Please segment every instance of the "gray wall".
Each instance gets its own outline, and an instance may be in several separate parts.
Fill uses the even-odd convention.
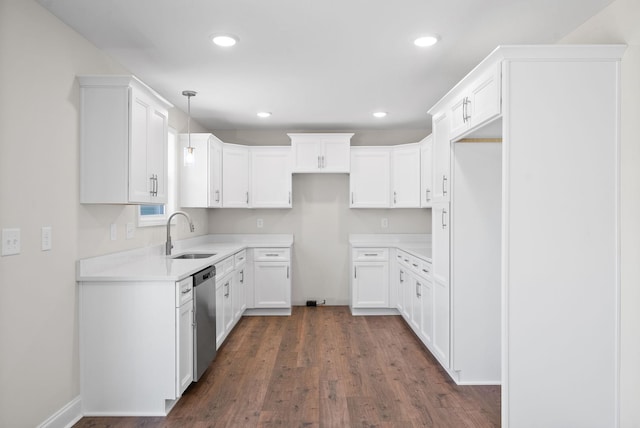
[[[302,304],[309,299],[327,299],[327,304],[346,305],[349,301],[349,261],[348,234],[353,233],[431,233],[431,209],[349,209],[349,176],[345,174],[293,174],[293,208],[272,210],[260,209],[212,209],[209,213],[209,233],[290,233],[294,235],[292,290],[293,304]],[[353,143],[363,145],[391,145],[418,141],[428,134],[428,130],[364,131],[354,130]],[[215,135],[226,142],[253,145],[261,144],[278,145],[291,143],[286,133],[292,131],[215,131]],[[381,218],[388,218],[388,229],[381,228]],[[258,229],[256,224],[258,218],[263,219],[264,226]]]

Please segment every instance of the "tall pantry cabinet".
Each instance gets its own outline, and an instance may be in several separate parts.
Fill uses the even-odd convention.
[[[551,46],[504,46],[496,49],[429,111],[433,117],[435,163],[433,223],[434,267],[434,289],[445,266],[444,242],[450,243],[449,266],[451,341],[447,371],[464,383],[475,383],[477,373],[497,373],[499,355],[502,390],[502,426],[589,427],[619,427],[619,357],[620,223],[619,219],[620,62],[625,46],[555,45]],[[448,115],[450,130],[447,138],[440,139],[437,132]],[[449,233],[435,233],[447,218],[445,209],[449,208]],[[437,164],[449,154],[447,166]],[[486,365],[478,366],[476,361],[485,359]],[[598,195],[596,206],[592,195]]]

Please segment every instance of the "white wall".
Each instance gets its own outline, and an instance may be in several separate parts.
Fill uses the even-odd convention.
[[[345,174],[293,174],[293,209],[283,210],[213,209],[209,215],[209,232],[214,233],[290,233],[294,235],[292,290],[293,304],[302,304],[309,299],[327,299],[327,304],[338,305],[348,305],[349,266],[348,237],[349,233],[431,233],[431,209],[349,209],[349,176]],[[353,145],[392,145],[419,141],[428,134],[427,130],[366,131],[354,129]],[[250,145],[288,145],[290,141],[286,134],[293,131],[217,131],[213,133],[226,142]],[[383,217],[388,219],[389,227],[385,229],[380,228]],[[258,218],[263,219],[265,227],[258,229],[255,224]]]
[[[123,74],[124,69],[32,0],[0,0],[0,228],[17,227],[21,229],[22,250],[20,255],[0,257],[0,427],[36,427],[79,394],[77,291],[75,280],[76,259],[147,245],[161,244],[164,240],[163,227],[136,229],[136,239],[124,240],[125,223],[135,221],[135,207],[111,206],[81,206],[78,202],[79,185],[78,144],[79,126],[78,121],[79,89],[75,78],[76,74]],[[43,225],[53,227],[53,250],[40,252],[40,229]],[[185,114],[174,109],[170,114],[170,124],[182,132],[186,127]],[[200,234],[206,233],[208,219],[205,210],[193,210]],[[111,223],[118,224],[119,240],[110,241],[108,230]],[[187,235],[180,226],[175,234],[179,238]]]
[[[640,2],[636,0],[618,0],[564,38],[560,43],[626,43],[628,47],[622,61],[622,97],[621,124],[622,128],[621,161],[622,168],[621,195],[621,252],[622,256],[621,293],[621,428],[640,428],[640,217],[640,28]],[[597,346],[597,338],[594,338],[594,346]]]

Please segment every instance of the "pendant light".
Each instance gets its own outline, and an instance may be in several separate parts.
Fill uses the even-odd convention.
[[[194,165],[195,159],[194,152],[195,148],[191,146],[191,139],[190,124],[191,120],[190,105],[190,101],[191,97],[195,96],[197,92],[189,90],[182,91],[182,95],[188,97],[188,146],[184,148],[184,166],[189,166]]]

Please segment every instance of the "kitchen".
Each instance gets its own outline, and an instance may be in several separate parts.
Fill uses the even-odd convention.
[[[79,74],[127,74],[127,70],[61,22],[35,2],[1,2],[2,106],[0,117],[2,135],[0,221],[3,228],[20,227],[23,241],[21,255],[0,258],[2,355],[0,426],[37,426],[79,395],[77,296],[75,262],[79,259],[164,243],[164,228],[136,228],[134,239],[125,239],[126,224],[137,221],[133,207],[78,204],[78,109],[79,89],[74,77]],[[308,289],[293,290],[293,301],[298,304],[313,298],[334,299],[333,304],[347,304],[347,295],[338,287],[313,296],[320,270],[327,284],[343,284],[348,276],[345,257],[334,256],[348,253],[347,233],[430,233],[430,210],[365,211],[348,209],[348,176],[312,176],[293,178],[294,205],[290,211],[190,210],[198,235],[210,233],[293,233],[296,237],[296,247],[309,257],[327,261],[305,272],[302,258],[293,266],[297,283],[310,284]],[[635,404],[640,396],[637,295],[639,243],[638,176],[637,116],[640,109],[637,77],[640,60],[637,22],[640,15],[636,2],[618,0],[566,34],[551,36],[550,43],[627,43],[622,63],[622,230],[620,426],[637,426],[640,418]],[[348,129],[354,134],[353,145],[377,145],[416,142],[429,133],[429,129],[369,130]],[[287,143],[286,130],[214,130],[215,135],[228,143],[256,142],[282,145]],[[183,107],[171,110],[169,124],[180,132],[186,132],[186,114]],[[53,250],[40,252],[40,232],[42,226],[53,226]],[[24,272],[36,267],[46,273],[46,279],[26,284]],[[178,221],[174,238],[180,240],[191,236],[185,223]],[[117,224],[117,240],[111,241],[109,232],[111,223]],[[469,66],[453,83],[458,80],[482,58],[469,59]],[[192,132],[211,131],[193,121]],[[27,305],[32,309],[26,317],[17,306]],[[379,219],[388,218],[388,228],[383,230]],[[264,228],[257,230],[257,218],[264,220]],[[335,271],[327,272],[326,266],[338,266]],[[180,90],[191,89],[176,81]],[[323,240],[322,249],[312,243]],[[481,55],[486,56],[501,40]],[[451,86],[440,88],[442,95]],[[192,101],[196,106],[201,93]]]

